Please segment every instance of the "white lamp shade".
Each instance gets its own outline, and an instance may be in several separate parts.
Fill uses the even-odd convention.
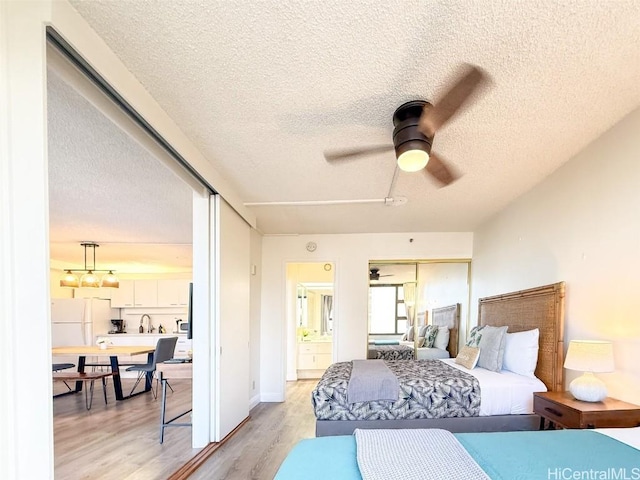
[[[586,372],[599,373],[610,372],[614,371],[614,361],[612,345],[610,342],[600,341],[575,340],[570,342],[564,365],[565,369],[576,370]]]
[[[426,151],[422,150],[415,149],[413,150],[409,150],[401,154],[397,159],[398,167],[402,170],[406,172],[415,172],[424,168],[427,164],[429,159],[429,155]]]

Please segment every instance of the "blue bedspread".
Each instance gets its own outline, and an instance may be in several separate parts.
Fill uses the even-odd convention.
[[[495,480],[526,480],[580,478],[640,479],[640,451],[609,437],[590,430],[561,430],[555,431],[471,433],[454,434],[489,477]],[[313,480],[362,480],[356,461],[355,436],[333,436],[302,440],[296,445],[286,458],[276,476],[275,480],[292,480],[296,479]],[[430,446],[426,445],[426,452],[430,452]]]

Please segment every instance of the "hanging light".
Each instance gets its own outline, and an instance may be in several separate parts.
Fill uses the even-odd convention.
[[[74,274],[73,274],[71,270],[67,270],[63,276],[60,281],[60,286],[65,287],[73,287],[75,288],[79,287],[79,281],[78,277]]]
[[[83,287],[96,288],[100,287],[119,288],[119,280],[112,270],[100,270],[96,269],[95,250],[99,245],[93,242],[84,242],[80,244],[84,247],[84,270],[70,269],[66,269],[64,274],[60,281],[60,287],[74,287],[72,288]],[[89,267],[87,264],[87,248],[93,249],[93,264]],[[94,272],[104,272],[108,272],[100,280]],[[72,272],[85,272],[80,279]]]
[[[108,273],[103,276],[101,282],[101,287],[119,288],[119,281],[117,277],[113,272],[114,271],[109,270]]]

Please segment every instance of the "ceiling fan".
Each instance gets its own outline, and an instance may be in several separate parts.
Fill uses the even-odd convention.
[[[393,145],[373,146],[346,150],[325,152],[325,159],[330,162],[343,160],[386,151],[395,150],[398,166],[403,171],[412,172],[423,170],[443,187],[452,183],[459,177],[442,157],[431,152],[432,143],[436,132],[448,122],[467,102],[475,90],[483,83],[488,82],[488,76],[478,67],[465,64],[462,72],[452,83],[443,96],[432,104],[423,100],[415,100],[407,102],[398,107],[393,115]]]
[[[394,276],[393,275],[393,274],[382,275],[379,273],[380,269],[376,267],[371,267],[369,275],[370,281],[374,281],[378,280],[382,277]]]

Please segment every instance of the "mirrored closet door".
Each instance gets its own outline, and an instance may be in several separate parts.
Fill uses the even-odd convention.
[[[423,359],[455,356],[462,338],[459,333],[467,330],[469,296],[469,260],[441,260],[435,261],[423,260],[410,262],[402,261],[370,261],[369,266],[369,279],[368,358],[401,359]]]

